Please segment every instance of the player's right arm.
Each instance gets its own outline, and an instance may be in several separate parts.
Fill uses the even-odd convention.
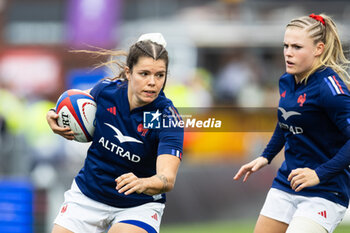
[[[270,141],[263,152],[262,155],[250,162],[242,166],[236,174],[233,179],[238,180],[244,175],[243,183],[244,182],[245,182],[251,174],[259,170],[271,162],[274,157],[279,153],[284,146],[285,142],[285,139],[283,133],[278,124],[277,124],[273,134],[270,140]]]
[[[50,128],[51,128],[53,132],[69,140],[73,140],[74,138],[74,132],[68,127],[61,127],[57,124],[58,114],[52,109],[50,109],[47,114],[46,117],[46,119]]]
[[[60,127],[57,122],[58,117],[59,117],[57,113],[56,114],[55,109],[50,109],[47,114],[46,117],[46,119],[50,128],[51,128],[54,133],[59,135],[69,140],[73,140],[74,138],[74,132],[68,127]],[[87,93],[90,94],[90,93],[92,89],[93,88],[85,90],[83,91]]]
[[[151,196],[171,191],[174,187],[177,174],[180,163],[180,158],[173,155],[167,154],[163,154],[158,156],[156,164],[156,174],[153,176],[144,178],[140,178],[131,173],[124,174],[115,179],[116,184],[116,188],[119,193],[123,193],[126,195],[136,192],[137,193],[143,193]]]
[[[268,164],[268,160],[264,157],[261,156],[242,166],[236,174],[233,179],[235,180],[239,180],[244,174],[244,177],[243,182],[245,182],[251,174],[259,170]]]

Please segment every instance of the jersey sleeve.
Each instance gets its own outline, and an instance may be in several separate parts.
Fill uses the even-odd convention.
[[[158,155],[164,154],[168,154],[173,155],[181,159],[182,159],[183,150],[184,128],[180,126],[182,125],[176,124],[176,122],[182,121],[182,119],[179,114],[177,110],[174,106],[169,106],[163,110],[163,119],[165,118],[166,121],[171,121],[175,122],[175,124],[167,124],[172,126],[170,127],[163,127],[160,129],[159,136]]]
[[[321,106],[326,110],[327,114],[331,120],[343,134],[347,141],[343,146],[330,160],[316,168],[315,171],[319,177],[320,181],[329,179],[350,166],[350,161],[350,96],[349,91],[343,81],[337,76],[333,75],[323,79],[324,83],[321,85],[320,94],[320,98]]]
[[[339,77],[334,75],[329,76],[324,78],[322,83],[320,87],[320,104],[325,110],[331,121],[337,126],[339,130],[343,132],[350,124],[350,94],[348,89],[344,83]]]
[[[274,132],[269,142],[261,155],[261,156],[266,158],[270,164],[273,159],[281,150],[284,147],[285,143],[285,139],[282,131],[278,124],[277,124]]]
[[[324,163],[315,169],[315,171],[321,181],[326,180],[336,175],[345,169],[349,169],[350,161],[350,152],[350,126],[349,126],[345,129],[345,133],[346,135],[348,140],[332,159],[331,159],[325,163]]]
[[[110,81],[106,80],[100,80],[90,91],[90,95],[92,95],[96,101],[98,97],[98,95],[103,88],[109,84],[110,84]]]
[[[122,81],[120,80],[116,80],[102,79],[104,80],[100,80],[90,91],[90,95],[92,95],[96,101],[98,97],[100,92],[101,92],[103,88],[114,83],[117,85],[121,85],[122,83]]]

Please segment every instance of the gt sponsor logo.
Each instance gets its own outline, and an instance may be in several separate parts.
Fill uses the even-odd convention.
[[[290,117],[294,115],[301,115],[301,113],[294,111],[287,111],[283,108],[282,107],[278,107],[278,110],[280,110],[282,114],[281,115],[284,119],[285,120],[286,120]]]
[[[104,124],[108,126],[117,134],[113,136],[116,137],[119,141],[120,143],[129,142],[133,142],[143,144],[143,142],[132,137],[123,135],[120,130],[113,126],[113,125],[106,123]]]
[[[107,140],[103,137],[102,136],[99,140],[99,142],[104,148],[113,153],[127,159],[132,162],[138,163],[141,159],[139,155],[133,154],[129,151],[125,151],[124,148],[121,147],[108,140]]]
[[[281,129],[288,130],[295,135],[296,134],[301,134],[303,133],[303,129],[301,127],[285,124],[287,123],[278,122],[279,125]],[[281,117],[285,120],[292,116],[301,115],[301,113],[294,111],[287,111],[283,108],[282,107],[278,107],[278,110],[280,110],[282,114],[281,113]]]
[[[281,122],[279,122],[279,125],[281,129],[288,130],[295,135],[297,134],[301,134],[303,133],[303,129],[301,127],[289,125]]]

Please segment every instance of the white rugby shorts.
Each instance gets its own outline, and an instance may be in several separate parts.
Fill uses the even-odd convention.
[[[126,208],[118,208],[98,202],[84,195],[80,190],[74,180],[70,189],[64,193],[64,202],[61,207],[59,213],[54,221],[54,223],[76,233],[103,233],[111,226],[116,223],[120,222],[135,225],[144,229],[149,233],[158,233],[163,212],[165,205],[162,203],[153,202],[134,207]]]
[[[346,211],[345,207],[339,204],[335,203],[323,198],[317,197],[306,197],[304,196],[291,194],[274,188],[271,188],[267,195],[265,202],[260,213],[261,215],[289,224],[294,217],[302,217],[310,219],[324,227],[329,233],[333,232],[336,227],[342,220],[344,216]]]

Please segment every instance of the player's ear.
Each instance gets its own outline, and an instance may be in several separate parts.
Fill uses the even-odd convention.
[[[125,66],[124,71],[125,75],[128,81],[129,80],[130,80],[131,71],[129,67],[127,66]]]
[[[315,56],[319,56],[323,53],[325,45],[323,42],[318,42],[316,45],[316,47],[314,53]]]

